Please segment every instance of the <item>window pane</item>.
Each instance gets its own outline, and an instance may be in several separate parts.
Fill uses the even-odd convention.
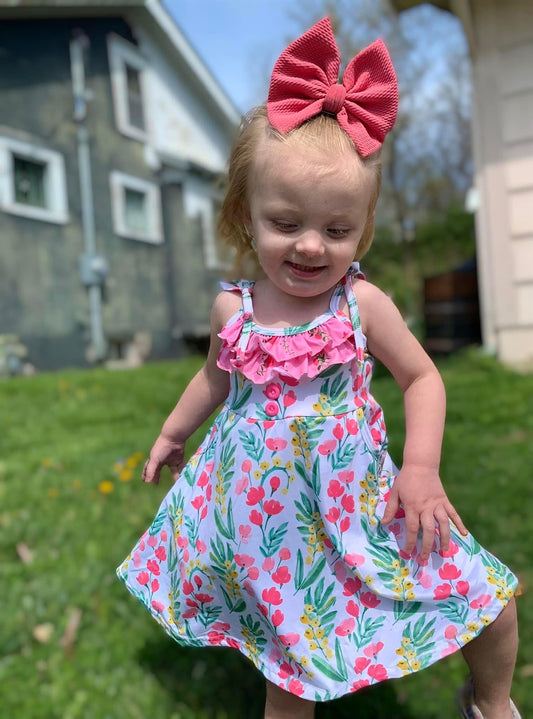
[[[128,106],[129,122],[131,125],[142,130],[145,129],[143,112],[142,93],[141,89],[140,72],[131,66],[127,64],[125,65],[127,84]]]
[[[147,200],[146,193],[126,188],[124,190],[124,214],[125,224],[128,230],[141,234],[148,234],[149,229],[148,222]]]
[[[14,156],[14,193],[16,202],[22,204],[46,208],[46,194],[45,190],[46,172],[46,164],[32,161],[20,157]]]

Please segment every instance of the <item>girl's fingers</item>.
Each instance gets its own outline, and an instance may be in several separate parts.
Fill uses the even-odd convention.
[[[424,559],[428,558],[433,548],[435,537],[435,520],[433,514],[421,515],[420,523],[422,528],[422,540],[420,552],[421,557]]]
[[[461,518],[453,506],[453,505],[449,504],[447,511],[449,517],[453,523],[462,535],[465,536],[469,533]]]
[[[440,549],[445,552],[449,550],[450,536],[450,525],[448,513],[443,506],[439,506],[434,513],[435,520],[437,521],[439,527]]]

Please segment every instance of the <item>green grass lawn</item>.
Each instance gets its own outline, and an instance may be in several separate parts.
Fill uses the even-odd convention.
[[[131,372],[73,371],[10,380],[0,384],[0,605],[0,716],[12,719],[251,719],[262,716],[263,681],[243,657],[231,650],[184,649],[172,642],[115,577],[115,569],[149,523],[171,482],[168,473],[157,488],[140,483],[140,469],[160,426],[191,375],[200,367],[201,359],[173,363],[153,364]],[[450,497],[479,541],[518,572],[522,587],[519,608],[522,638],[513,694],[525,717],[533,716],[533,602],[531,592],[533,569],[531,498],[533,427],[533,376],[521,376],[502,369],[496,362],[472,352],[440,363],[448,392],[448,417],[442,472]],[[455,716],[454,694],[467,672],[460,656],[455,655],[410,678],[392,681],[332,704],[319,706],[317,717],[374,717],[378,719],[444,719]],[[380,372],[373,389],[385,408],[393,458],[402,457],[402,398],[393,381]],[[191,453],[205,432],[205,427],[188,444]]]

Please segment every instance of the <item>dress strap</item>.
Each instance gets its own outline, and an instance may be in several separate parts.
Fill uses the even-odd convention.
[[[253,306],[251,292],[254,283],[246,280],[241,280],[234,283],[221,282],[220,284],[223,290],[237,291],[241,292],[243,305],[242,310],[242,317],[243,325],[237,348],[237,354],[239,357],[244,356],[252,329],[253,321]]]
[[[359,310],[355,294],[353,290],[352,277],[356,277],[360,279],[366,279],[364,274],[360,270],[359,263],[354,261],[343,280],[344,290],[348,304],[357,347],[366,348],[366,339],[362,331]]]

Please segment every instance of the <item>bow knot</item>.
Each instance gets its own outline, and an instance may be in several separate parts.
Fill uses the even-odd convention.
[[[343,106],[346,95],[346,88],[341,84],[335,84],[328,87],[322,106],[322,111],[328,113],[335,115],[339,113]]]
[[[347,66],[342,79],[342,83],[338,83],[340,58],[329,18],[324,18],[286,48],[278,59],[273,69],[267,104],[269,123],[281,133],[287,133],[313,117],[324,112],[335,115],[340,125],[352,139],[360,154],[365,157],[377,151],[395,122],[398,105],[398,90],[396,77],[387,48],[381,40],[377,40],[354,57]]]

